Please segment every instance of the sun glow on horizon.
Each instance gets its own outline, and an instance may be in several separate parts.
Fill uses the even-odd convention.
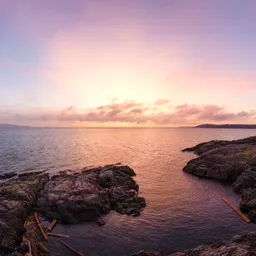
[[[2,78],[0,100],[0,122],[9,122],[18,124],[72,126],[77,121],[85,125],[84,121],[104,126],[174,126],[196,124],[204,122],[230,123],[239,122],[256,122],[255,115],[256,108],[255,101],[256,88],[255,61],[256,57],[254,47],[256,40],[255,25],[254,2],[245,3],[238,12],[237,5],[232,3],[225,5],[219,0],[213,5],[206,1],[165,1],[161,4],[157,0],[147,1],[78,1],[70,3],[57,0],[54,5],[50,0],[17,2],[13,5],[8,1],[0,4],[0,16],[5,27],[0,45],[0,74]],[[160,99],[168,100],[169,105],[147,106]],[[128,101],[137,102],[140,106],[135,109],[125,108]],[[113,105],[112,98],[118,99],[120,109]],[[97,110],[101,106],[105,106],[104,113]],[[239,20],[239,26],[234,26]]]

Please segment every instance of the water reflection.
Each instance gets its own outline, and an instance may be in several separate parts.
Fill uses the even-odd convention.
[[[147,199],[147,206],[140,218],[134,218],[117,214],[113,212],[106,217],[107,225],[101,229],[94,224],[84,224],[80,226],[65,226],[57,225],[56,233],[68,233],[72,236],[69,243],[87,255],[130,255],[134,252],[141,249],[162,251],[168,253],[185,249],[203,243],[218,242],[223,239],[227,239],[233,234],[251,230],[255,230],[255,226],[246,224],[222,202],[221,197],[225,197],[237,206],[240,198],[234,194],[228,186],[214,181],[200,179],[182,172],[182,169],[188,160],[196,156],[191,153],[181,153],[180,149],[205,141],[213,139],[235,139],[255,135],[255,130],[197,129],[14,129],[0,131],[0,171],[6,171],[47,170],[52,173],[67,169],[77,169],[91,165],[101,165],[119,162],[132,166],[137,174],[136,179],[140,187],[140,194]],[[60,245],[54,243],[54,238],[49,241],[58,255],[71,255]]]

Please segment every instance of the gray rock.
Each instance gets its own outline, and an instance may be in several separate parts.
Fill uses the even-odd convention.
[[[50,219],[55,218],[65,223],[78,223],[84,221],[96,220],[101,216],[108,213],[112,209],[113,209],[122,214],[130,214],[136,216],[140,215],[141,210],[146,206],[145,199],[137,196],[138,186],[131,176],[134,176],[134,171],[130,168],[126,166],[114,165],[108,165],[102,167],[87,169],[83,169],[82,173],[78,173],[71,175],[65,174],[53,177],[45,186],[43,192],[42,190],[37,201],[37,207],[41,213]]]
[[[249,218],[254,221],[256,221],[256,193],[252,190],[256,188],[256,170],[255,166],[256,158],[256,136],[244,139],[231,141],[212,141],[199,144],[192,148],[185,149],[184,151],[193,151],[200,156],[189,161],[183,170],[188,173],[205,178],[211,178],[232,183],[233,183],[232,187],[235,192],[242,193],[242,198],[240,206],[241,210],[249,213]]]
[[[246,170],[237,178],[237,179],[232,185],[233,190],[236,192],[237,192],[241,193],[243,190],[251,188],[250,189],[256,188],[256,172],[253,171],[252,172],[250,168]]]

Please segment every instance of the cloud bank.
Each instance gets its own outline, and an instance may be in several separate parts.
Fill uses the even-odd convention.
[[[53,123],[61,125],[64,123],[69,123],[70,125],[80,123],[81,125],[100,124],[113,123],[117,124],[124,123],[132,125],[139,125],[152,126],[150,125],[162,126],[193,125],[207,122],[218,123],[252,123],[256,121],[256,110],[235,112],[228,111],[224,106],[210,105],[199,105],[187,104],[172,106],[169,100],[165,99],[160,99],[151,103],[143,103],[135,101],[123,101],[119,102],[115,99],[109,104],[83,110],[70,106],[64,109],[58,110],[48,110],[40,108],[28,108],[25,110],[20,111],[14,107],[0,106],[0,122],[33,124],[34,123],[41,123],[47,126],[48,124]]]

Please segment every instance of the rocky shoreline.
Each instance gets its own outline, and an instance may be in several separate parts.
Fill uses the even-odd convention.
[[[45,173],[32,173],[21,175],[16,179],[8,180],[0,184],[0,255],[23,255],[21,251],[14,250],[17,249],[25,230],[24,225],[26,220],[35,210],[40,213],[43,217],[49,220],[57,219],[60,223],[70,223],[74,224],[86,221],[97,221],[100,225],[104,224],[100,218],[112,210],[114,210],[122,214],[138,216],[142,210],[146,205],[145,199],[138,196],[139,186],[132,177],[135,176],[135,172],[129,167],[116,164],[93,168],[85,168],[79,172],[68,174],[68,172],[63,172],[58,175],[51,177]]]
[[[24,227],[25,221],[29,219],[35,210],[39,212],[43,218],[50,220],[55,219],[62,223],[69,224],[74,224],[86,221],[94,221],[100,225],[105,225],[101,217],[113,210],[123,214],[138,216],[146,205],[145,199],[138,196],[139,186],[132,177],[136,174],[130,167],[116,164],[92,168],[85,168],[75,173],[63,172],[52,177],[45,173],[32,173],[20,174],[17,178],[15,173],[1,175],[0,194],[0,255],[23,256],[27,249],[21,239],[24,238],[24,231],[28,232]],[[245,212],[252,221],[256,221],[256,136],[240,140],[228,141],[216,140],[199,144],[191,148],[187,148],[182,151],[195,153],[199,156],[189,161],[183,170],[188,173],[204,178],[216,179],[230,183],[234,191],[241,194],[240,210]],[[230,240],[214,245],[201,245],[193,249],[170,254],[167,256],[231,256],[256,255],[256,232],[235,236]],[[47,249],[47,244],[36,240],[36,245],[40,255],[53,255]],[[164,256],[159,253],[140,251],[132,256]]]
[[[249,218],[254,222],[256,222],[256,136],[243,139],[230,141],[224,140],[217,140],[201,143],[193,147],[181,150],[184,152],[193,152],[199,156],[189,161],[183,170],[188,173],[195,175],[202,178],[208,178],[230,183],[234,192],[241,194],[240,210],[247,213]],[[256,232],[235,236],[230,240],[221,242],[220,244],[208,245],[201,245],[193,249],[191,249],[181,252],[170,254],[167,256],[251,256],[256,256]],[[159,253],[140,251],[132,256],[166,256]]]
[[[189,161],[183,170],[188,173],[204,178],[210,178],[222,181],[229,182],[235,192],[241,194],[240,210],[248,214],[248,216],[252,221],[256,222],[256,136],[232,141],[225,141],[217,140],[199,144],[194,147],[182,150],[185,152],[190,150],[200,156]]]

